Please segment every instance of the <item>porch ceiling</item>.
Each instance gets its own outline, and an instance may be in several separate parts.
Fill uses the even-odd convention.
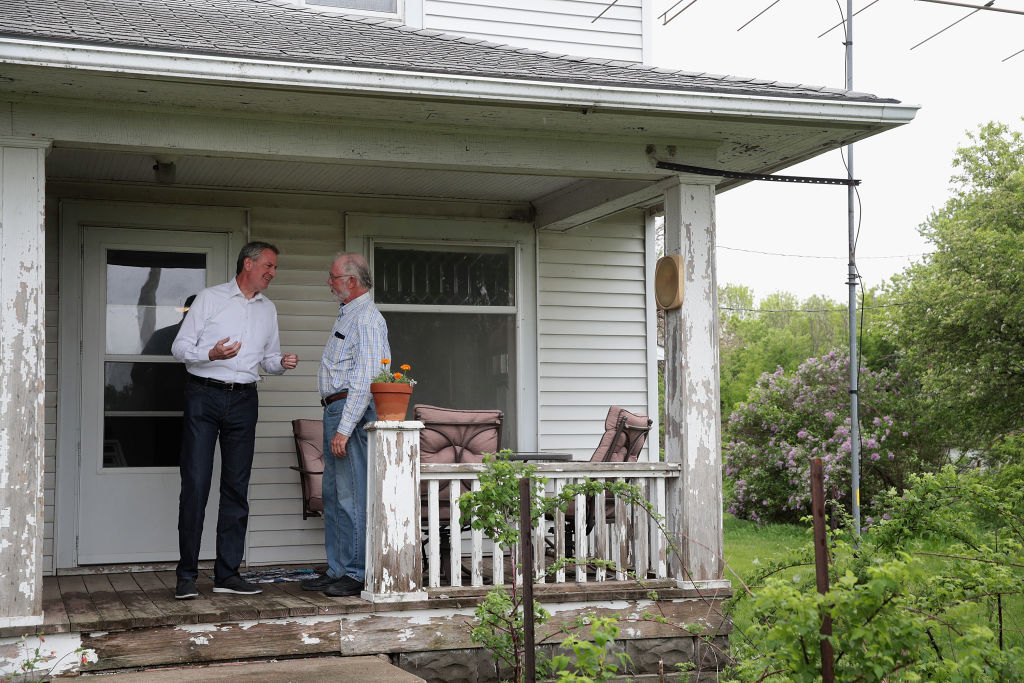
[[[108,182],[161,185],[154,167],[158,160],[174,163],[173,187],[231,189],[285,192],[306,192],[347,195],[416,197],[518,203],[527,203],[574,184],[576,178],[394,167],[180,155],[169,153],[159,155],[95,149],[79,149],[56,146],[45,161],[48,181]]]

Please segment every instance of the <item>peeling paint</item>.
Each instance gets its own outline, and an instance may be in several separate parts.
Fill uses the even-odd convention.
[[[189,637],[189,641],[198,645],[209,645],[210,643],[209,639],[205,636],[194,636],[190,638]]]
[[[321,639],[317,637],[310,637],[309,634],[305,632],[301,634],[301,640],[304,644],[311,645],[319,644],[321,641]]]

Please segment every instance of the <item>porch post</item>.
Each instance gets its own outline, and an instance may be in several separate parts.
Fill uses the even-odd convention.
[[[44,531],[44,312],[44,244],[45,156],[50,141],[0,137],[0,627],[42,624],[42,562]]]
[[[367,482],[367,523],[365,587],[360,597],[371,602],[402,602],[424,600],[428,597],[422,585],[422,558],[420,516],[420,434],[423,424],[418,421],[377,421],[367,425],[370,455]]]
[[[681,183],[665,191],[665,253],[682,255],[684,290],[682,308],[666,311],[665,362],[665,461],[682,463],[680,478],[667,490],[667,523],[681,551],[682,566],[675,560],[673,568],[678,580],[687,582],[715,580],[722,578],[722,492],[720,435],[721,431],[717,293],[715,261],[714,185]]]

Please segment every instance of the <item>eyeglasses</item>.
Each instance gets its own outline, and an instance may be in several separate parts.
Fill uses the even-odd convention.
[[[329,272],[329,280],[333,281],[337,279],[349,277],[355,277],[355,276],[348,274],[334,275],[333,273]]]

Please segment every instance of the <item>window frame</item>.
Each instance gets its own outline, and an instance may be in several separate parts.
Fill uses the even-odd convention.
[[[378,18],[382,17],[393,18],[402,21],[406,18],[406,6],[409,0],[395,0],[396,6],[395,11],[361,9],[341,7],[320,4],[314,1],[308,0],[297,0],[298,4],[306,8],[325,12],[365,16]]]
[[[404,245],[422,242],[437,244],[488,246],[512,246],[515,250],[515,340],[517,357],[515,383],[516,427],[515,442],[520,450],[537,450],[539,421],[537,406],[539,397],[537,330],[537,234],[532,223],[508,218],[483,218],[475,216],[438,216],[396,213],[346,212],[344,218],[346,251],[362,253],[372,264],[373,241]],[[411,311],[406,304],[380,304],[382,312],[396,306]],[[463,312],[498,313],[494,310],[472,310],[466,306]],[[451,306],[440,306],[441,312],[449,311]],[[499,307],[472,307],[478,309],[494,309]],[[422,306],[418,312],[431,312]]]

